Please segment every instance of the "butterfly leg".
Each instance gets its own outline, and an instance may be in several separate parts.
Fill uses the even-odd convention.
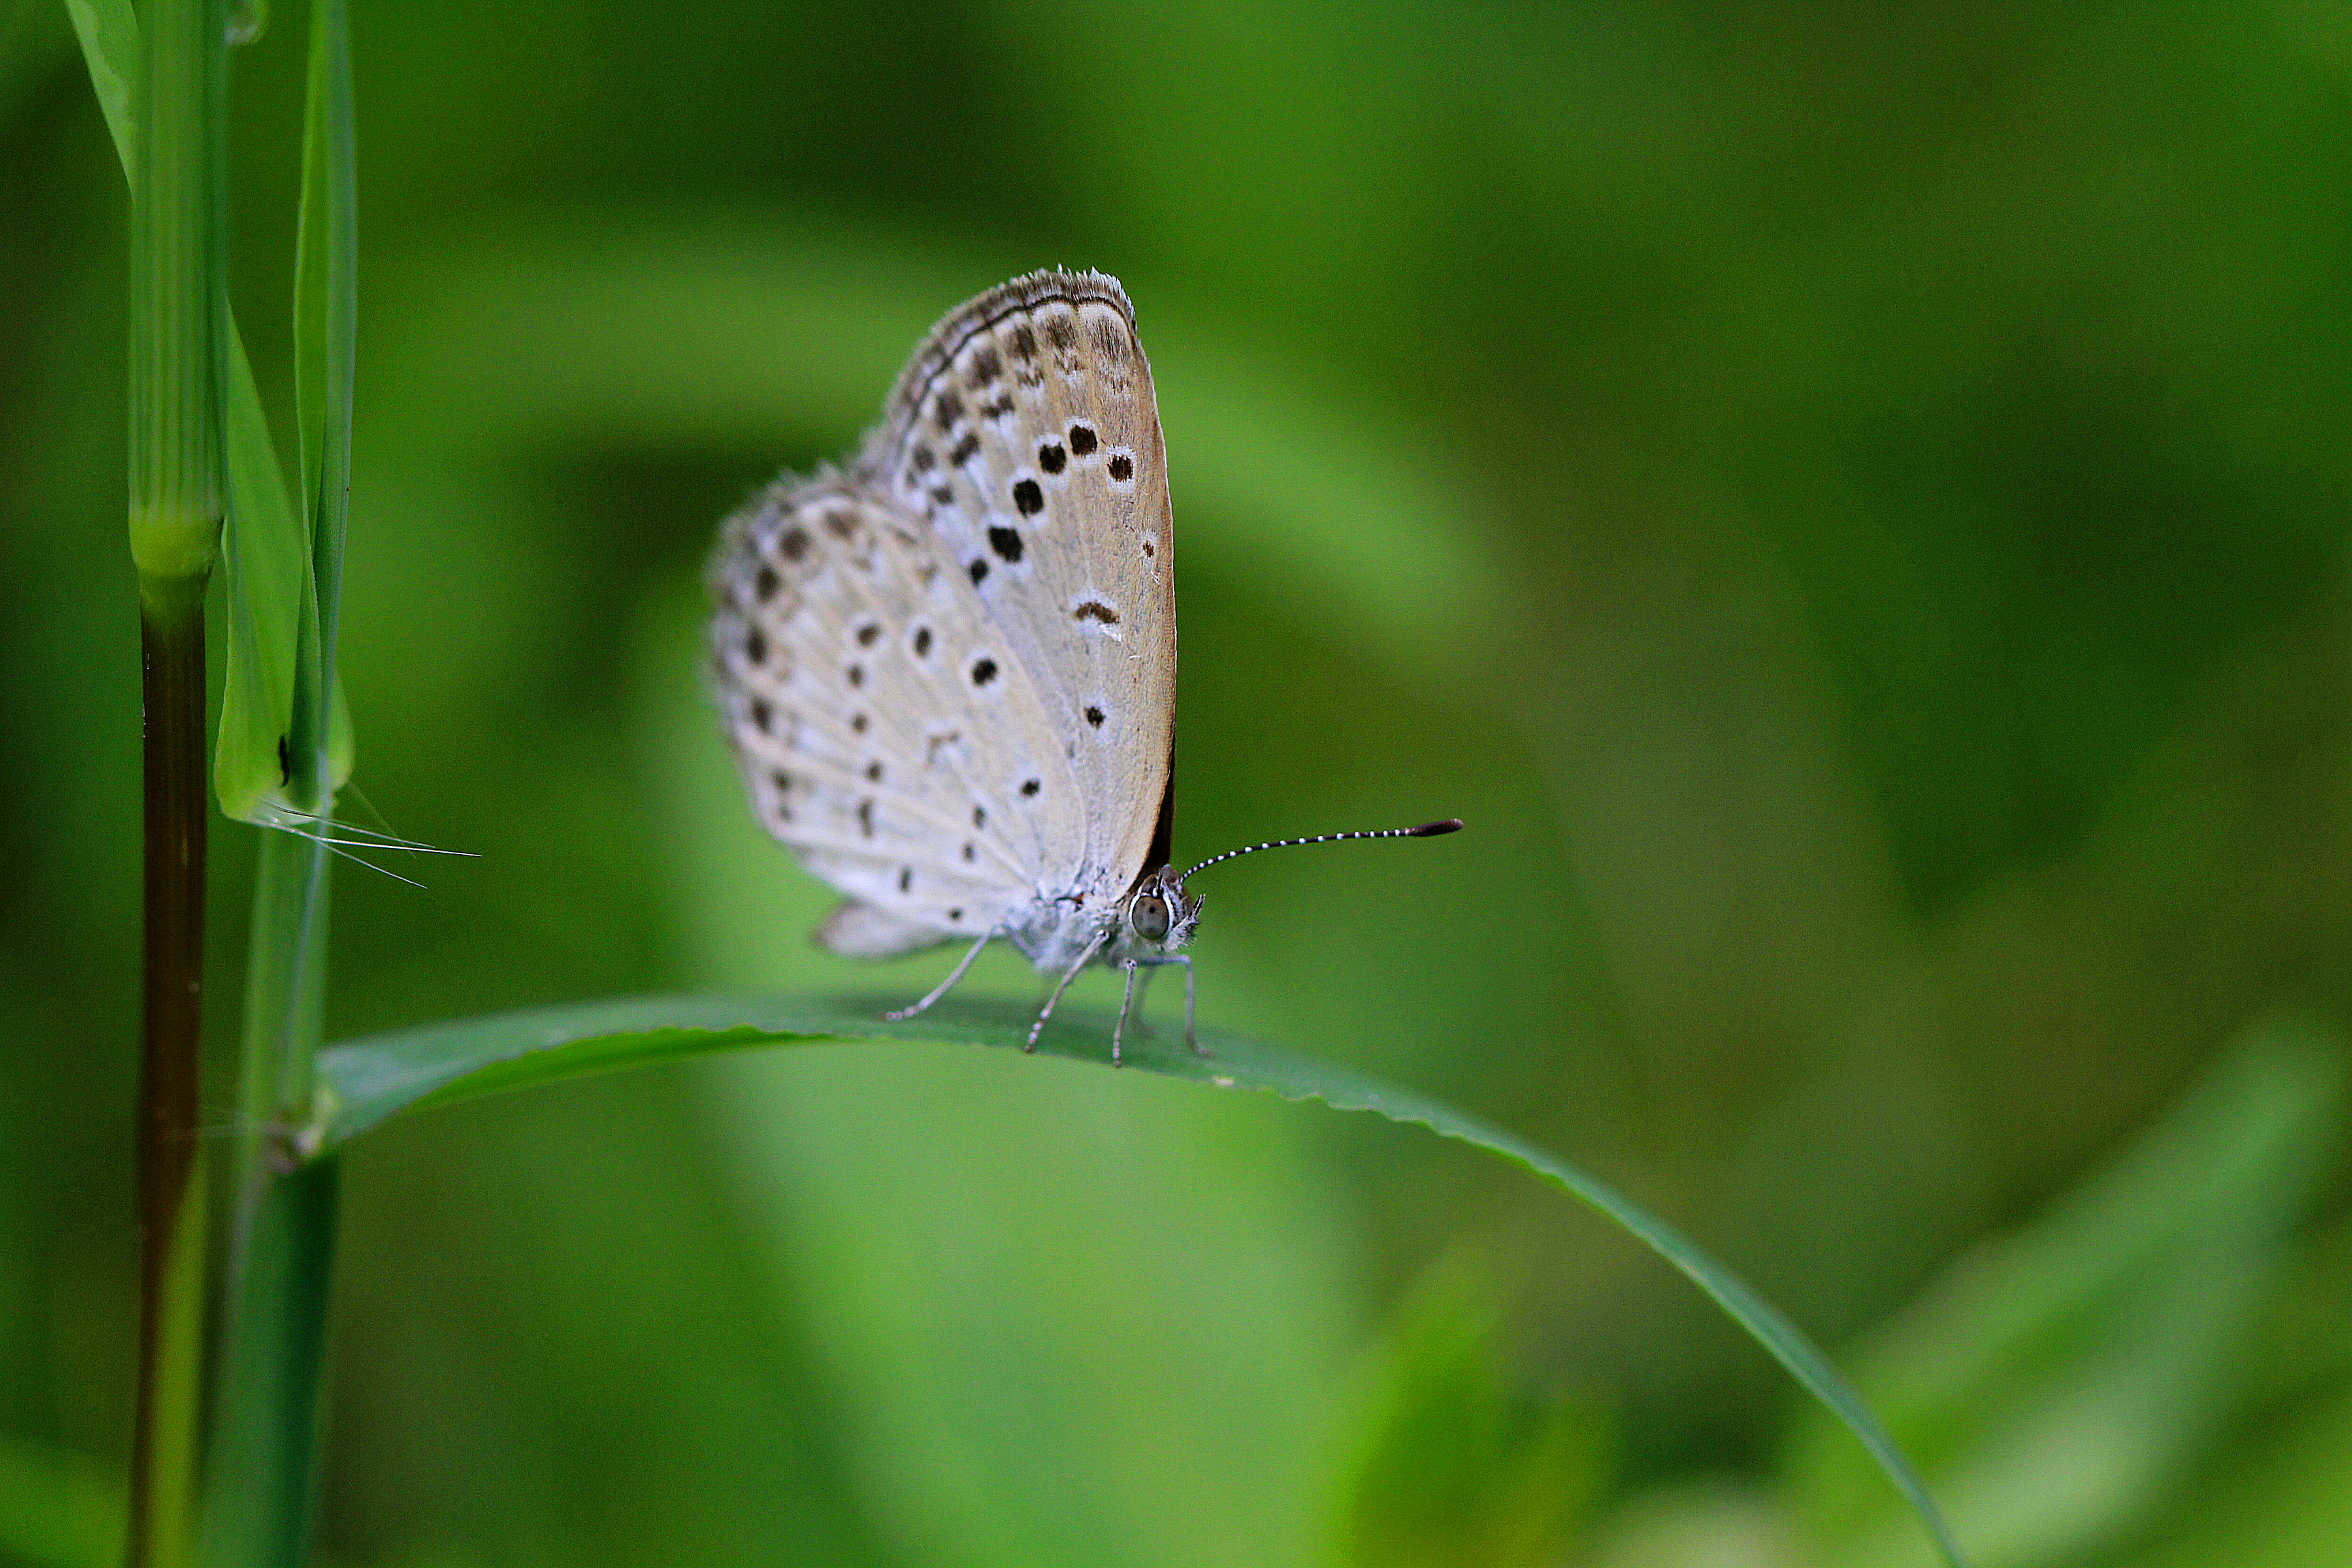
[[[1111,1062],[1115,1068],[1121,1064],[1121,1038],[1125,1026],[1137,1001],[1139,992],[1138,976],[1140,970],[1147,985],[1150,974],[1136,959],[1127,959],[1120,963],[1126,972],[1126,982],[1121,1008],[1111,1041]]]
[[[922,1014],[942,998],[963,977],[981,952],[996,933],[992,929],[979,939],[944,980],[929,994],[916,1003],[907,1007],[887,1011],[882,1016],[886,1021],[903,1021]]]
[[[1168,965],[1181,965],[1185,973],[1185,1026],[1184,1032],[1186,1043],[1196,1055],[1205,1058],[1212,1054],[1198,1044],[1195,1033],[1196,990],[1195,970],[1190,954],[1161,954],[1139,959],[1136,963],[1154,968]]]
[[[1107,927],[1095,936],[1056,984],[1030,1028],[1024,1048],[1024,1052],[1034,1052],[1037,1040],[1061,997],[1076,975],[1093,958],[1111,934],[1110,928]]]
[[[1151,1038],[1155,1032],[1145,1016],[1148,991],[1160,965],[1146,957],[1135,960],[1139,971],[1136,977],[1133,1016],[1139,1037]]]
[[[1185,1038],[1188,1046],[1198,1057],[1208,1058],[1211,1053],[1198,1043],[1195,1032],[1196,992],[1196,973],[1192,958],[1186,955],[1178,955],[1175,960],[1183,965],[1185,973]]]

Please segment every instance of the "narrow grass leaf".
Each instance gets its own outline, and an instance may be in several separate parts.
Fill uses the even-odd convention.
[[[617,999],[478,1017],[355,1040],[322,1053],[320,1120],[305,1142],[330,1149],[406,1110],[625,1068],[761,1046],[908,1039],[1019,1049],[1031,1017],[1026,1010],[969,1003],[898,1026],[878,1022],[879,1002],[677,996]],[[1803,1334],[1738,1278],[1667,1225],[1589,1174],[1527,1142],[1433,1100],[1349,1069],[1218,1030],[1202,1029],[1208,1059],[1154,1038],[1132,1043],[1125,1060],[1137,1070],[1230,1089],[1250,1089],[1415,1124],[1506,1158],[1570,1193],[1633,1234],[1698,1285],[1858,1438],[1916,1510],[1947,1563],[1963,1560],[1926,1488],[1853,1389]],[[1107,1065],[1110,1019],[1081,1014],[1058,1016],[1038,1041],[1039,1054]]]
[[[289,749],[294,799],[317,810],[331,804],[333,791],[348,775],[349,719],[334,694],[343,550],[347,521],[356,320],[355,148],[346,14],[341,0],[320,0],[313,5],[295,292],[296,394],[303,507],[309,528],[310,619],[297,652]],[[337,750],[345,753],[339,776]]]
[[[236,819],[273,826],[289,819],[295,808],[286,795],[286,745],[293,698],[296,651],[310,574],[308,541],[293,510],[240,337],[231,334],[226,424],[226,458],[229,500],[223,563],[226,594],[225,686],[215,756],[215,787],[223,813]]]
[[[133,106],[140,56],[138,22],[129,0],[66,0],[97,95],[127,179],[134,178],[137,158],[137,130]]]

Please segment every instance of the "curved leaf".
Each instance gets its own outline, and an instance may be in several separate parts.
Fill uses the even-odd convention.
[[[620,999],[489,1016],[362,1038],[332,1047],[322,1055],[320,1120],[302,1142],[310,1148],[334,1147],[403,1111],[632,1066],[761,1046],[915,1039],[1016,1049],[1027,1034],[1027,1011],[968,1003],[897,1026],[878,1021],[879,1002],[658,995]],[[1658,1218],[1580,1170],[1527,1142],[1435,1100],[1340,1066],[1312,1060],[1223,1031],[1203,1028],[1200,1036],[1213,1055],[1202,1059],[1165,1037],[1134,1040],[1125,1052],[1127,1064],[1141,1071],[1382,1115],[1498,1154],[1570,1193],[1632,1233],[1700,1287],[1855,1435],[1916,1509],[1947,1563],[1963,1561],[1924,1485],[1853,1388],[1800,1331],[1732,1273]],[[1063,1014],[1039,1040],[1040,1054],[1108,1065],[1110,1021],[1100,1015]]]

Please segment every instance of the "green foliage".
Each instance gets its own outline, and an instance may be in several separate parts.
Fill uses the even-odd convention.
[[[2298,1018],[2261,1026],[2130,1149],[2019,1234],[1980,1246],[1877,1334],[1863,1359],[1863,1383],[1901,1441],[1935,1477],[1978,1561],[1990,1568],[2043,1568],[2110,1552],[2174,1496],[2200,1454],[2238,1408],[2258,1302],[2277,1285],[2283,1251],[2341,1126],[2343,1049],[2338,1033]],[[1854,1564],[1922,1562],[1825,1424],[1807,1420],[1790,1447],[1790,1490],[1811,1533],[1835,1545],[1829,1559]]]
[[[121,1478],[85,1458],[15,1438],[0,1438],[0,1549],[12,1560],[44,1568],[98,1568],[120,1561],[122,1549],[123,1489]]]
[[[1612,1479],[1613,1437],[1606,1414],[1591,1402],[1551,1396],[1517,1387],[1496,1343],[1501,1308],[1493,1282],[1461,1257],[1433,1271],[1404,1305],[1383,1358],[1387,1384],[1380,1393],[1369,1442],[1349,1479],[1339,1560],[1352,1568],[1525,1568],[1560,1562]]]

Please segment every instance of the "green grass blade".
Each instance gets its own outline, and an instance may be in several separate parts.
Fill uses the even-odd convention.
[[[293,737],[298,669],[319,663],[316,599],[312,593],[312,536],[296,514],[243,346],[231,321],[229,335],[230,378],[226,408],[228,517],[222,550],[227,592],[225,688],[215,763],[215,788],[225,816],[267,826],[307,826],[316,805],[303,802],[291,791],[296,756]],[[349,780],[353,760],[348,711],[338,678],[331,685],[323,799]]]
[[[310,559],[307,537],[294,512],[241,340],[232,332],[226,420],[226,456],[229,503],[223,563],[226,592],[225,689],[215,757],[215,789],[224,813],[232,818],[270,826],[293,822],[298,813],[287,796],[286,742],[290,721],[299,631],[302,624]]]
[[[331,1048],[320,1058],[322,1119],[310,1136],[317,1147],[332,1148],[403,1111],[628,1067],[767,1045],[810,1045],[858,1040],[919,1040],[1018,1049],[1030,1022],[1027,1011],[973,1004],[893,1026],[878,1022],[879,1004],[687,996],[629,998],[484,1016],[360,1039]],[[1231,1089],[1249,1089],[1413,1123],[1507,1159],[1569,1192],[1632,1233],[1698,1285],[1855,1436],[1913,1505],[1948,1563],[1963,1560],[1927,1489],[1856,1393],[1804,1335],[1732,1273],[1658,1218],[1580,1170],[1527,1142],[1426,1097],[1341,1067],[1301,1058],[1265,1044],[1205,1027],[1200,1037],[1214,1055],[1205,1060],[1158,1038],[1133,1042],[1125,1059],[1138,1070]],[[1038,1042],[1040,1054],[1107,1065],[1110,1020],[1102,1016],[1063,1015]]]
[[[316,616],[315,670],[298,667],[295,747],[315,754],[296,766],[327,777],[344,542],[347,520],[356,323],[356,247],[355,153],[347,21],[342,0],[319,0],[313,8],[295,299],[296,384],[303,502],[310,528]]]
[[[133,106],[140,58],[139,27],[130,0],[66,0],[93,84],[127,179],[134,178],[137,158],[137,130]]]

